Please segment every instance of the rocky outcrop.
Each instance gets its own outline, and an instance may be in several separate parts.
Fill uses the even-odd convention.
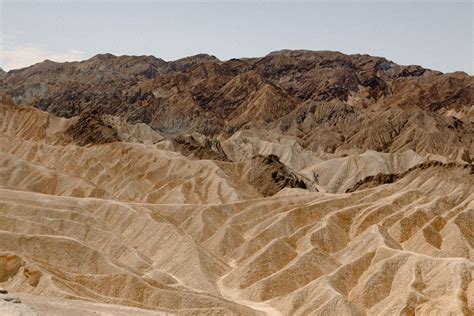
[[[291,171],[282,163],[276,155],[271,154],[267,156],[258,155],[254,157],[250,163],[250,167],[247,173],[247,181],[259,191],[264,196],[271,196],[284,188],[296,188],[307,189],[307,185],[301,176],[296,175],[295,173]]]
[[[0,314],[4,316],[38,316],[38,314],[31,306],[24,304],[18,296],[10,294],[6,289],[0,287]]]
[[[176,150],[186,156],[191,157],[197,159],[209,159],[221,161],[230,161],[222,149],[219,142],[215,139],[210,139],[202,135],[201,136],[203,137],[197,138],[193,135],[180,135],[171,139]]]
[[[104,144],[119,141],[119,138],[115,129],[110,125],[105,123],[98,112],[95,110],[84,112],[76,118],[72,125],[67,128],[65,132],[68,136],[72,137],[73,140],[80,145],[95,144]]]

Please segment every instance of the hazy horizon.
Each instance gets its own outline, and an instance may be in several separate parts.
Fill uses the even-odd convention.
[[[435,1],[399,2],[376,1],[356,2],[298,2],[292,3],[269,1],[256,3],[220,1],[202,3],[188,2],[139,1],[135,2],[86,1],[79,2],[73,1],[16,1],[0,0],[1,21],[0,36],[0,65],[5,71],[26,67],[47,59],[60,62],[84,60],[101,53],[110,53],[116,55],[150,55],[167,60],[173,60],[201,53],[213,55],[222,60],[247,57],[261,57],[273,51],[284,49],[298,49],[339,51],[346,54],[366,54],[383,57],[402,65],[413,64],[445,72],[462,71],[473,74],[472,2]]]

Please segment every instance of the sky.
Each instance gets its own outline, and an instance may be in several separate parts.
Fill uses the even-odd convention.
[[[112,1],[68,1],[22,1],[0,0],[0,66],[5,70],[17,69],[48,59],[55,61],[70,61],[87,59],[99,53],[110,53],[118,55],[153,55],[169,61],[200,53],[208,53],[224,60],[232,58],[263,56],[272,51],[286,49],[333,50],[349,54],[359,53],[385,57],[401,65],[415,64],[445,72],[462,71],[473,74],[473,23],[474,9],[471,1],[426,0],[360,1],[220,1]]]

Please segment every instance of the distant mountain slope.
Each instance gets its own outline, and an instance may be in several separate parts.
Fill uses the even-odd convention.
[[[169,136],[197,132],[207,135],[221,134],[227,137],[241,129],[277,129],[279,133],[299,137],[302,147],[321,152],[342,155],[351,152],[362,152],[367,149],[387,152],[411,149],[419,153],[441,155],[457,160],[470,161],[473,150],[474,107],[472,94],[474,78],[463,73],[444,74],[417,66],[401,66],[383,58],[364,55],[345,55],[339,52],[323,51],[318,52],[284,50],[271,53],[264,57],[221,61],[213,56],[202,54],[168,62],[152,56],[115,56],[103,53],[83,62],[57,63],[47,61],[22,69],[8,72],[1,81],[0,91],[11,96],[18,103],[26,103],[62,117],[71,117],[90,111],[122,117],[132,123],[145,123],[161,134]]]

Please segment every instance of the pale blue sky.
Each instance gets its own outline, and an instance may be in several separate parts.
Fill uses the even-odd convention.
[[[142,55],[152,55],[168,60],[205,52],[224,60],[236,57],[262,56],[271,51],[285,49],[337,50],[346,53],[365,53],[388,58],[399,64],[416,64],[446,72],[461,70],[473,74],[473,6],[471,1],[314,1],[310,2],[292,1],[215,1],[211,2],[157,1],[18,1],[0,0],[1,28],[0,66],[7,70],[26,66],[47,59],[59,61],[85,59],[99,53]]]

